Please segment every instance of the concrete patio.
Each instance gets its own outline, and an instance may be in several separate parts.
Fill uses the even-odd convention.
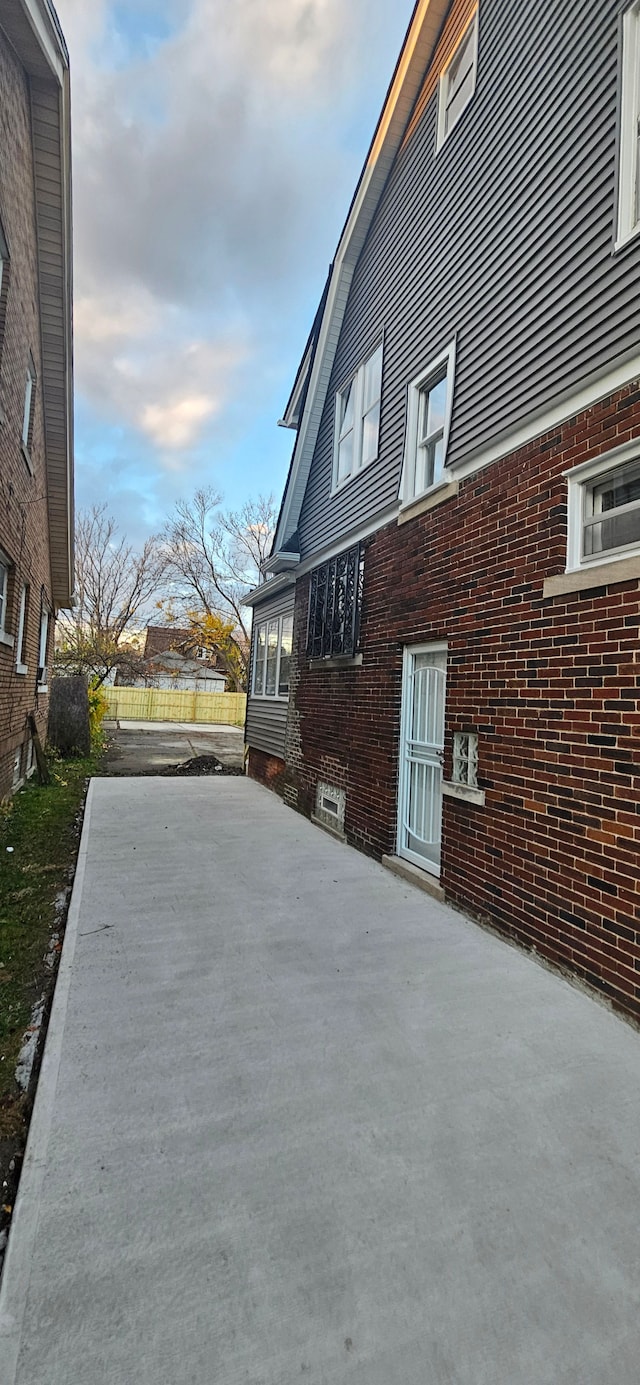
[[[321,832],[245,778],[94,780],[25,1168],[0,1290],[0,1383],[17,1385],[319,1385],[637,1385],[639,1372],[640,1038],[630,1027],[528,958]]]

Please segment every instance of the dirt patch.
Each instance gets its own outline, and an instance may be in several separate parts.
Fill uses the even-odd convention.
[[[200,755],[191,758],[185,762],[169,766],[159,772],[164,776],[195,776],[222,775],[241,776],[244,772],[240,766],[224,765],[213,755]]]

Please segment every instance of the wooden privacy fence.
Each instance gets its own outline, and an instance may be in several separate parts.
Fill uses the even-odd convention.
[[[243,693],[224,693],[177,691],[149,688],[104,687],[100,688],[108,704],[107,718],[117,720],[193,722],[244,726],[247,696]]]

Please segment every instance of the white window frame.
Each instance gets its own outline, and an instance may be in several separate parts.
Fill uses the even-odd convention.
[[[253,637],[252,682],[251,696],[275,702],[289,702],[289,693],[283,694],[279,692],[280,682],[283,630],[285,622],[291,621],[291,638],[293,638],[293,614],[289,612],[278,616],[272,615],[256,621]],[[277,624],[277,652],[275,686],[274,693],[267,693],[266,687],[269,626]],[[265,654],[260,688],[258,688],[256,679],[257,669],[257,645],[260,628],[266,628]]]
[[[439,80],[436,143],[436,152],[438,152],[456,127],[471,101],[475,92],[477,80],[478,46],[478,8],[476,7],[447,62]],[[450,70],[461,46],[469,36],[470,30],[472,30],[473,49],[472,54],[472,86],[467,102],[458,113],[450,127],[446,130],[446,113],[450,95]]]
[[[453,400],[455,374],[456,344],[455,338],[408,386],[405,444],[399,496],[401,508],[412,505],[424,496],[436,491],[451,480],[451,473],[447,474],[446,464]],[[418,443],[418,428],[420,416],[421,400],[430,383],[436,384],[442,377],[442,368],[446,368],[447,397],[443,436],[442,464],[435,474],[432,484],[418,493],[414,490]]]
[[[45,693],[48,689],[48,667],[46,662],[49,633],[50,612],[46,605],[43,605],[41,613],[40,624],[38,661],[38,690]]]
[[[34,397],[36,382],[35,364],[30,356],[26,371],[24,406],[22,432],[21,440],[25,451],[29,454],[29,444],[34,404]]]
[[[640,232],[640,0],[627,9],[622,18],[622,46],[619,133],[617,229],[615,248],[619,248]]]
[[[333,463],[331,496],[338,494],[368,467],[378,459],[380,442],[380,415],[378,423],[378,435],[375,455],[369,458],[366,462],[362,461],[364,406],[364,385],[366,368],[379,351],[381,353],[380,372],[380,394],[370,403],[368,411],[378,403],[381,407],[384,364],[384,339],[380,338],[356,371],[335,394],[335,404]],[[354,408],[352,467],[348,475],[338,480],[339,459],[339,445],[342,438],[341,400],[350,386],[353,390]]]
[[[21,675],[26,675],[28,671],[28,666],[23,657],[25,652],[26,623],[29,585],[23,582],[21,589],[16,645],[16,672]]]
[[[0,644],[13,648],[14,644],[14,638],[7,630],[8,601],[9,593],[9,580],[12,564],[7,554],[0,548]]]
[[[582,571],[640,555],[640,542],[586,556],[583,553],[583,537],[591,486],[632,463],[640,464],[640,447],[637,441],[622,447],[563,473],[568,485],[567,530],[567,572]]]

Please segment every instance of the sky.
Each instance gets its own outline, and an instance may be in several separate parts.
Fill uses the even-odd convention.
[[[73,148],[76,443],[76,502],[79,509],[103,501],[135,545],[158,529],[176,502],[204,485],[214,486],[229,509],[271,490],[280,499],[295,435],[276,425],[283,412],[413,8],[413,0],[67,0],[55,0],[71,55]]]

